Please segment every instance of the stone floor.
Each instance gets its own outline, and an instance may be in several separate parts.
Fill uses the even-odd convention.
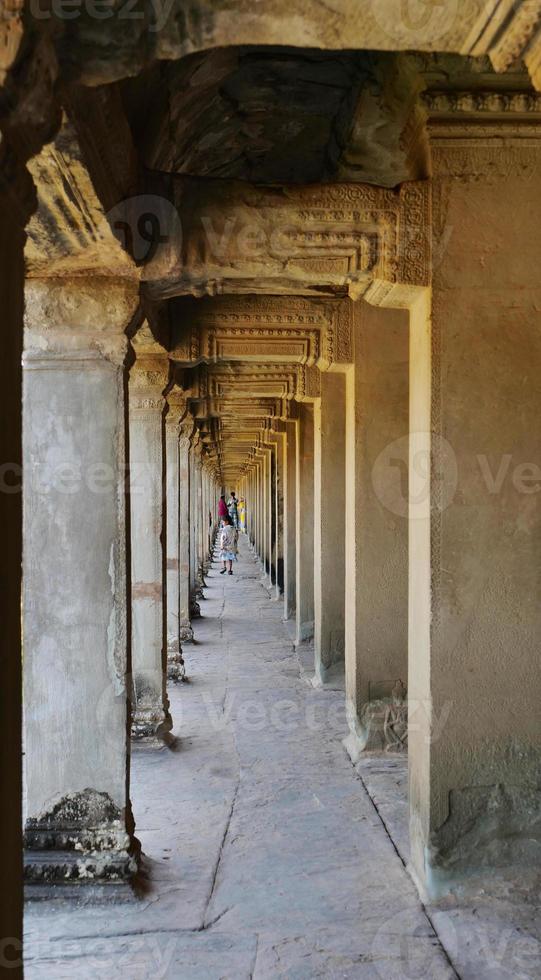
[[[260,570],[244,542],[234,576],[220,576],[214,564],[194,643],[185,650],[191,682],[173,687],[170,693],[177,743],[160,751],[139,749],[133,752],[132,799],[146,866],[138,897],[112,905],[93,897],[85,901],[32,902],[26,916],[26,979],[120,977],[130,980],[241,980],[245,978],[402,980],[457,978],[502,980],[541,977],[539,930],[533,906],[514,908],[512,897],[424,909],[405,869],[404,764],[394,759],[367,758],[354,770],[340,742],[346,730],[342,691],[313,688],[293,649],[280,603],[272,600],[262,584]]]

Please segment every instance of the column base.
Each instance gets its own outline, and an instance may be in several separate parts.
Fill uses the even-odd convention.
[[[168,645],[167,656],[167,676],[168,680],[177,683],[184,680],[186,676],[186,672],[184,660],[180,649],[180,645],[178,641],[173,641]]]
[[[138,707],[132,716],[131,733],[133,740],[149,745],[161,746],[172,728],[172,720],[170,716],[165,713],[162,707],[150,706],[145,707]]]
[[[305,642],[313,640],[314,636],[314,621],[306,622],[298,624],[295,642],[295,646]]]
[[[345,667],[344,662],[338,662],[334,663],[329,666],[325,666],[316,662],[314,676],[312,679],[312,684],[314,688],[325,688],[335,690],[343,690],[345,685]]]
[[[193,596],[190,602],[190,616],[192,619],[201,617],[201,611],[198,600]]]
[[[66,795],[48,814],[27,820],[24,836],[25,849],[24,862],[24,880],[30,884],[53,885],[127,882],[137,873],[139,865],[140,843],[126,831],[124,815],[107,794],[88,789],[82,792]]]
[[[350,701],[346,699],[346,717],[349,728],[349,734],[342,740],[342,744],[354,765],[358,762],[367,745],[367,734],[361,723],[355,706]]]
[[[454,891],[467,889],[469,883],[478,884],[486,877],[493,881],[499,876],[503,879],[520,881],[525,873],[539,868],[541,860],[541,791],[536,785],[522,786],[502,783],[467,787],[450,791],[449,816],[439,829],[431,833],[428,845],[418,818],[413,815],[410,822],[411,860],[408,869],[413,877],[423,901],[437,901]]]
[[[355,765],[364,752],[381,752],[407,754],[407,702],[389,697],[367,702],[363,705],[359,716],[355,706],[350,702],[346,702],[346,715],[350,731],[342,743]]]
[[[179,638],[181,643],[193,642],[194,638],[194,633],[190,622],[187,618],[186,620],[181,620],[179,626]]]

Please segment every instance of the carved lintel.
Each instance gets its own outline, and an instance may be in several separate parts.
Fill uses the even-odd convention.
[[[241,183],[174,177],[174,206],[183,213],[183,240],[176,241],[173,234],[166,249],[158,250],[143,272],[150,295],[181,295],[219,284],[220,291],[230,282],[232,291],[246,291],[240,288],[242,281],[275,282],[277,292],[326,287],[331,291],[341,286],[360,297],[374,279],[396,282],[404,272],[409,283],[417,273],[422,274],[427,263],[419,262],[415,254],[403,256],[405,224],[410,220],[409,210],[415,205],[409,189],[423,182],[406,182],[398,189],[392,190],[359,183],[294,186],[263,188]],[[182,328],[182,356],[191,359],[209,356],[194,331]],[[243,233],[248,224],[259,240],[258,248],[246,249]],[[216,236],[227,224],[237,230],[216,246]],[[215,234],[209,237],[209,227],[215,228]],[[426,277],[416,284],[426,285]],[[213,340],[209,339],[211,358]]]
[[[320,355],[320,334],[329,324],[329,315],[325,304],[320,301],[296,297],[261,296],[256,298],[247,296],[223,296],[201,301],[190,299],[178,299],[174,305],[171,357],[180,363],[215,363],[232,360],[269,362],[284,361],[314,364]]]

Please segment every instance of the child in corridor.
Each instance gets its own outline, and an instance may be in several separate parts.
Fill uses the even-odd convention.
[[[229,575],[233,575],[232,564],[236,557],[238,532],[233,525],[232,518],[228,515],[223,518],[224,524],[220,534],[220,557],[223,562],[223,568],[219,574],[224,574],[227,570]]]

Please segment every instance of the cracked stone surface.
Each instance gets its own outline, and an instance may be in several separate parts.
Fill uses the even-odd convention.
[[[202,619],[196,623],[196,644],[190,648],[187,666],[191,683],[171,686],[171,708],[178,740],[162,750],[133,750],[131,795],[147,871],[139,896],[112,905],[84,890],[87,901],[44,901],[30,905],[26,918],[26,980],[109,977],[176,980],[243,980],[247,978],[397,980],[408,978],[526,978],[539,976],[539,948],[533,927],[523,915],[517,927],[509,900],[477,923],[471,906],[425,910],[375,807],[381,803],[387,827],[395,783],[398,803],[396,823],[400,823],[403,762],[374,761],[371,771],[353,768],[339,741],[346,730],[342,691],[313,688],[307,671],[302,672],[285,624],[281,622],[282,603],[272,602],[261,582],[261,571],[243,540],[234,576],[219,576],[216,563],[209,574]],[[520,959],[508,957],[521,940]]]

